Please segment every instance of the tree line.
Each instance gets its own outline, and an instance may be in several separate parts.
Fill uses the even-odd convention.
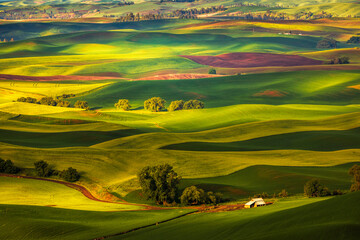
[[[226,8],[222,5],[218,6],[215,6],[204,8],[197,9],[199,8],[182,9],[176,10],[169,13],[153,13],[145,14],[135,13],[135,14],[131,12],[126,14],[125,16],[120,16],[114,21],[117,22],[134,22],[152,20],[171,19],[175,18],[184,19],[196,19],[198,15],[218,12],[220,11],[224,11],[228,8]],[[104,17],[114,17],[114,15],[104,15]]]
[[[56,98],[50,97],[44,97],[39,100],[36,99],[38,98],[26,97],[21,97],[17,99],[17,102],[23,102],[36,104],[52,106],[63,107],[71,107],[71,103],[69,101],[63,100],[66,98],[75,97],[75,94],[64,94],[61,96],[57,96]],[[83,101],[79,100],[75,102],[74,107],[77,108],[88,110],[90,109],[87,101]]]
[[[34,162],[34,168],[35,172],[38,177],[46,177],[57,176],[69,182],[75,182],[79,180],[81,176],[80,175],[77,170],[71,167],[67,169],[60,171],[54,169],[45,161],[36,161],[38,162]],[[19,173],[22,169],[19,167],[15,166],[13,162],[10,160],[5,160],[1,158],[0,159],[0,173],[15,174]]]
[[[198,100],[190,100],[186,101],[182,100],[176,100],[171,102],[168,111],[188,110],[193,109],[202,109],[206,106],[205,105],[202,101]],[[160,97],[153,97],[144,101],[144,109],[153,112],[158,112],[162,111],[166,109],[165,104],[166,104],[166,100],[165,100]],[[113,105],[118,109],[120,109],[126,111],[130,110],[131,106],[129,100],[127,99],[120,99]]]

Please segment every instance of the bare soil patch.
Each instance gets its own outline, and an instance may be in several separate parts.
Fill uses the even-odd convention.
[[[287,66],[295,66],[316,65],[320,65],[324,63],[321,61],[312,59],[301,56],[293,55],[278,54],[262,53],[230,53],[214,56],[197,56],[183,55],[181,56],[189,59],[197,63],[214,67],[227,68],[251,68],[258,67]]]

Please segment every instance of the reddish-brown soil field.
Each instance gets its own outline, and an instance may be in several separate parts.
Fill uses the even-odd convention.
[[[0,80],[8,80],[27,81],[67,81],[74,80],[85,81],[104,80],[117,78],[118,77],[104,76],[73,76],[69,75],[65,76],[60,75],[56,76],[30,76],[16,75],[0,74]]]
[[[207,74],[196,74],[186,73],[182,74],[178,73],[180,74],[172,74],[158,75],[152,76],[136,79],[137,80],[169,80],[186,79],[194,79],[207,78],[220,77],[219,75]]]
[[[283,66],[293,66],[316,65],[320,65],[324,63],[321,61],[295,55],[274,54],[266,53],[230,53],[214,56],[192,56],[186,55],[182,56],[202,65],[206,65],[214,67],[229,68],[245,68],[260,67]]]

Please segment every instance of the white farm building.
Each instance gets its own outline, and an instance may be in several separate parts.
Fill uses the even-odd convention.
[[[253,198],[252,200],[247,203],[246,203],[244,207],[246,208],[250,208],[262,206],[265,206],[266,204],[262,198]]]

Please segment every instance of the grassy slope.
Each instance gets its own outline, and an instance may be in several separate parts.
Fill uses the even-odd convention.
[[[272,196],[273,193],[279,193],[283,188],[291,194],[300,194],[304,191],[303,187],[306,182],[313,178],[317,178],[331,190],[341,189],[346,190],[350,189],[351,178],[348,174],[348,170],[354,164],[352,163],[328,167],[299,167],[277,166],[259,165],[246,168],[229,175],[211,178],[195,179],[184,179],[182,182],[182,187],[197,185],[209,191],[219,191],[223,193],[225,198],[236,199],[240,197],[245,197],[252,196],[252,194],[266,192]]]
[[[173,239],[239,239],[349,239],[358,239],[360,224],[359,219],[360,209],[357,203],[360,198],[360,191],[342,196],[329,199],[299,199],[296,201],[281,201],[271,206],[246,210],[213,214],[209,214],[193,215],[164,224],[159,227],[153,227],[145,229],[123,236],[112,238],[115,239],[147,239],[150,237],[156,239],[168,239],[169,235]]]
[[[37,180],[27,179],[22,179],[2,177],[1,180],[1,184],[0,188],[2,193],[0,200],[0,204],[26,205],[39,206],[49,206],[58,208],[91,211],[113,211],[136,210],[141,209],[141,207],[129,205],[99,202],[86,198],[82,193],[63,185],[55,183]]]
[[[6,205],[0,205],[0,238],[12,240],[22,239],[37,240],[46,240],[50,239],[59,240],[88,239],[92,239],[106,235],[113,234],[146,225],[151,224],[181,215],[192,210],[175,210],[153,211],[121,212],[107,212],[85,211],[61,209],[46,207],[33,206],[13,205]]]

